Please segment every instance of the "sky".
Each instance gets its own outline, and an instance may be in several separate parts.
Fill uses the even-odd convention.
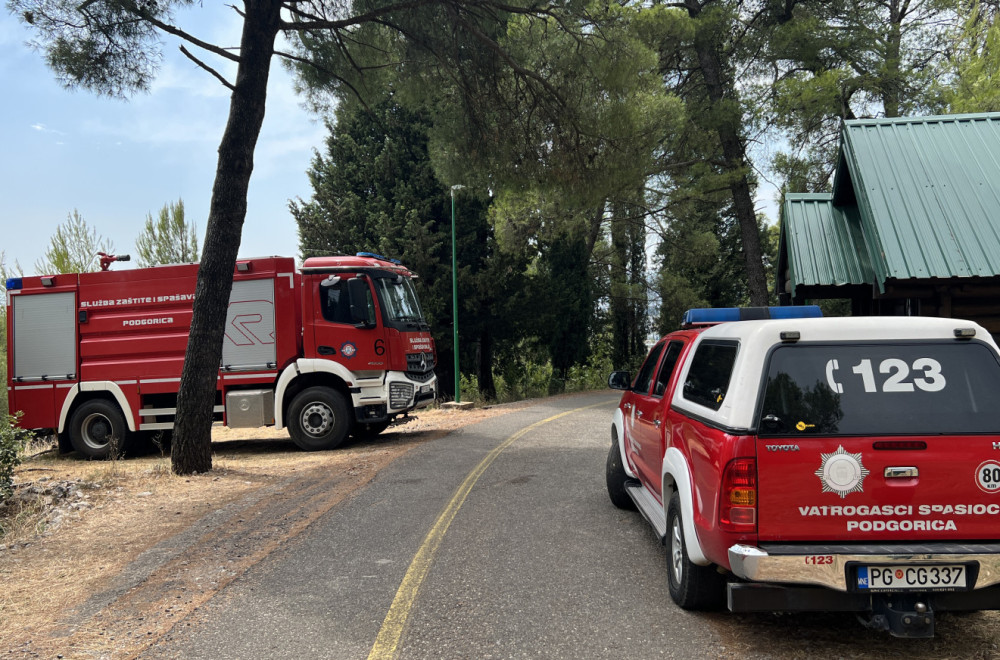
[[[117,254],[132,254],[148,214],[156,217],[163,205],[183,200],[187,222],[195,225],[202,245],[217,160],[217,150],[228,113],[229,93],[216,79],[182,55],[174,38],[164,41],[162,66],[148,93],[136,95],[125,101],[98,96],[86,89],[68,90],[59,84],[40,53],[26,45],[32,34],[4,8],[0,12],[0,86],[5,98],[0,104],[0,245],[8,271],[19,264],[24,274],[37,274],[35,264],[42,260],[54,233],[75,209],[100,237],[110,240]],[[327,132],[316,116],[306,110],[294,92],[291,74],[275,59],[271,70],[265,119],[257,148],[239,257],[298,256],[298,230],[288,210],[288,200],[312,196],[306,172],[316,149],[321,148]],[[209,3],[179,12],[175,23],[208,42],[226,46],[239,44],[240,22],[230,7]],[[756,206],[775,221],[774,187],[761,185]],[[233,68],[212,55],[194,53],[232,78]],[[116,269],[132,267],[134,263],[114,265]]]
[[[77,209],[89,227],[113,243],[116,253],[135,254],[135,242],[150,212],[156,217],[163,205],[183,199],[187,222],[195,224],[202,245],[217,160],[217,150],[228,114],[229,92],[220,82],[179,53],[177,40],[164,42],[162,65],[149,94],[138,94],[126,101],[100,97],[85,89],[70,91],[61,86],[39,52],[24,44],[32,36],[5,8],[0,9],[0,87],[5,97],[0,103],[0,245],[8,269],[19,263],[25,274],[35,274],[35,264],[43,257],[53,233]],[[266,115],[257,148],[239,256],[298,256],[298,230],[288,210],[289,199],[310,198],[311,190],[306,173],[316,148],[321,148],[327,131],[320,120],[304,109],[294,91],[291,76],[275,59],[270,75]],[[179,14],[176,22],[208,41],[221,45],[238,45],[240,25],[231,8],[208,3]],[[195,52],[199,58],[229,72],[216,57]]]

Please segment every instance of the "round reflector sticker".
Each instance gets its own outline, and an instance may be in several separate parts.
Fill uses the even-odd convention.
[[[995,493],[1000,492],[1000,463],[993,460],[982,462],[976,469],[976,480],[980,489],[988,493]]]

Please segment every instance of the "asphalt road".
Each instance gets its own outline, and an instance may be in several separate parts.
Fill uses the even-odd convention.
[[[471,426],[408,453],[302,535],[236,581],[147,652],[142,657],[227,658],[367,658],[414,557],[459,488],[493,451],[529,426],[568,411],[575,411],[530,429],[500,451],[477,479],[443,535],[410,607],[403,613],[405,624],[396,651],[398,658],[552,658],[691,657],[694,649],[710,649],[717,641],[699,619],[672,606],[666,588],[666,555],[640,517],[613,508],[604,489],[604,462],[609,444],[610,416],[619,397],[605,393],[555,399]]]
[[[954,632],[936,640],[896,640],[864,629],[850,615],[748,616],[687,613],[674,606],[666,590],[666,553],[638,513],[615,510],[605,493],[604,476],[611,415],[619,396],[601,393],[555,399],[466,428],[409,452],[302,534],[244,574],[140,656],[144,658],[395,658],[408,659],[590,658],[995,657],[994,628],[974,618],[942,623]],[[973,636],[960,633],[969,624],[982,630]]]

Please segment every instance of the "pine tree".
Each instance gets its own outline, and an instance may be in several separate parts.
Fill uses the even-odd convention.
[[[90,228],[79,212],[74,209],[65,222],[57,228],[42,259],[36,261],[35,270],[40,274],[75,273],[96,271],[100,262],[99,252],[114,253],[113,243],[98,234],[96,228]]]
[[[196,262],[198,258],[198,243],[196,225],[188,226],[185,218],[183,201],[179,199],[177,203],[165,204],[159,213],[158,217],[155,221],[152,214],[148,214],[143,231],[136,240],[136,259],[138,267],[146,267],[158,265]]]

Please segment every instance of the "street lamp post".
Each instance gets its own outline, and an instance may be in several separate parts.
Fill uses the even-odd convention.
[[[451,227],[452,249],[452,269],[453,291],[453,339],[454,361],[455,396],[455,403],[460,403],[460,381],[459,358],[458,329],[458,310],[456,238],[455,211],[455,191],[465,187],[459,184],[451,185],[451,196],[452,218]]]

